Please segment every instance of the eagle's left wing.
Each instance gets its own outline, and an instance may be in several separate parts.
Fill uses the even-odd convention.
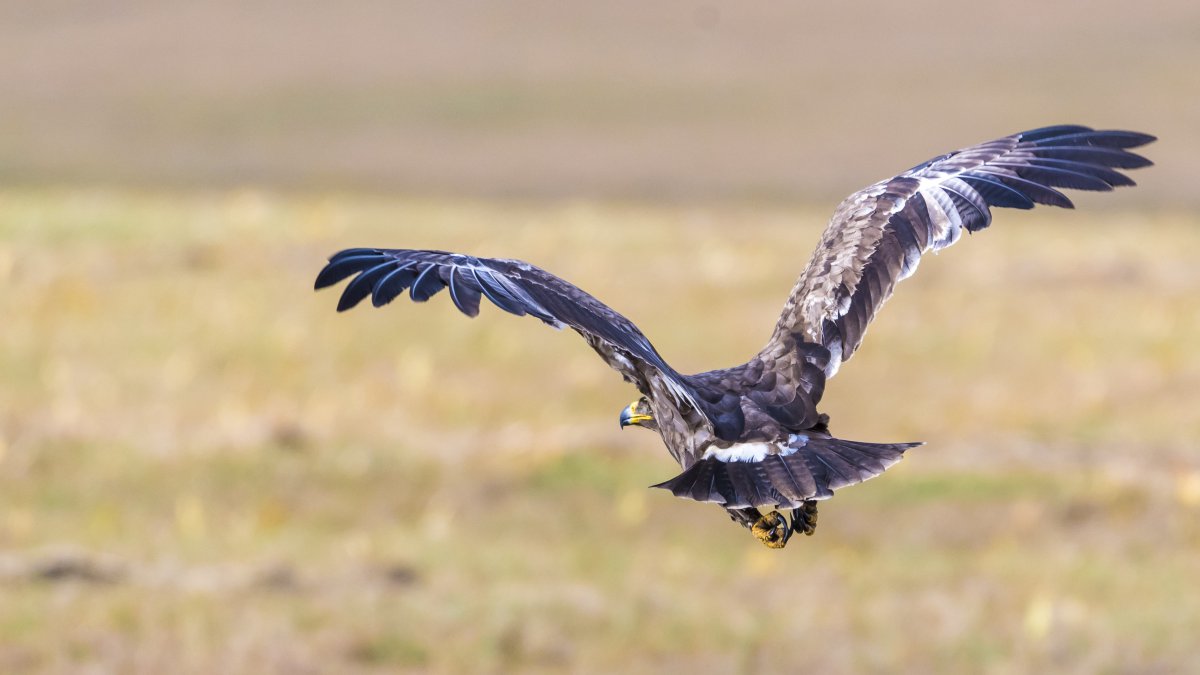
[[[583,336],[607,363],[646,394],[650,394],[648,383],[650,378],[660,378],[679,406],[689,406],[704,415],[704,402],[697,403],[692,387],[660,356],[645,335],[629,320],[580,288],[544,270],[519,260],[483,258],[445,251],[358,248],[341,251],[333,256],[315,280],[316,290],[333,285],[353,275],[358,275],[344,288],[337,311],[350,309],[369,296],[376,307],[386,305],[407,289],[412,300],[422,302],[447,287],[451,300],[462,313],[474,318],[478,313],[482,296],[507,312],[520,316],[531,315],[556,328],[568,326]]]
[[[782,358],[785,372],[791,358],[787,344],[797,339],[827,347],[831,356],[825,369],[828,377],[857,350],[869,323],[899,281],[913,274],[923,254],[953,245],[965,230],[973,233],[991,224],[991,207],[1032,208],[1036,203],[1072,208],[1071,200],[1054,188],[1106,191],[1135,183],[1116,169],[1133,169],[1150,165],[1150,161],[1128,150],[1147,144],[1156,138],[1142,133],[1064,125],[1023,132],[936,157],[890,179],[875,184],[848,197],[835,212],[807,266],[790,295],[770,342],[759,356],[774,363]]]

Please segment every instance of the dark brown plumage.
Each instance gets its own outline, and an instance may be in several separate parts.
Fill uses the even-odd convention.
[[[370,296],[375,307],[385,305],[407,289],[413,301],[424,301],[447,287],[453,303],[467,316],[477,316],[482,296],[509,313],[534,316],[551,325],[575,330],[644,397],[622,412],[622,423],[655,428],[684,472],[658,485],[681,497],[719,504],[769,546],[782,547],[795,529],[811,534],[815,524],[815,501],[831,497],[834,491],[880,474],[917,443],[873,444],[834,438],[817,408],[827,380],[857,351],[869,323],[900,281],[914,272],[923,253],[941,249],[991,224],[991,207],[1032,208],[1036,203],[1072,208],[1072,203],[1057,188],[1105,191],[1135,183],[1117,170],[1150,166],[1150,161],[1128,150],[1154,141],[1153,136],[1129,131],[1098,131],[1082,126],[1054,126],[1020,133],[937,157],[849,196],[836,210],[806,268],[802,272],[764,349],[742,366],[690,375],[676,373],[632,322],[581,289],[528,263],[436,251],[360,248],[336,253],[315,280],[318,290],[354,276],[343,292],[337,310],[345,311]],[[762,516],[759,506],[794,509],[790,526],[775,511]]]

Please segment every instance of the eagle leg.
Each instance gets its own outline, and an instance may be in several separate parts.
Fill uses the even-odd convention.
[[[817,501],[813,500],[809,500],[804,502],[802,506],[791,511],[791,532],[802,532],[807,536],[814,535],[818,518],[817,505]]]
[[[730,516],[731,520],[749,529],[761,518],[761,514],[758,509],[752,508],[725,508]]]
[[[793,529],[784,516],[777,511],[771,511],[758,519],[751,527],[751,533],[766,546],[770,548],[780,549],[784,547],[792,534]]]
[[[756,508],[748,508],[726,509],[732,520],[751,530],[753,535],[768,547],[778,549],[784,547],[794,531],[793,525],[795,521],[791,524],[777,511],[772,511],[764,515]],[[812,512],[815,514],[815,505]]]

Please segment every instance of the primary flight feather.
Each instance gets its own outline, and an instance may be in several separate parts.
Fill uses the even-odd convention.
[[[412,300],[422,302],[444,289],[461,312],[476,317],[482,297],[506,311],[577,331],[608,364],[636,387],[642,396],[622,411],[621,424],[655,429],[684,471],[659,486],[681,497],[718,504],[768,546],[780,549],[796,530],[811,534],[816,525],[816,501],[829,498],[834,491],[880,474],[917,443],[874,444],[837,439],[829,433],[827,417],[816,410],[826,383],[860,346],[867,327],[898,282],[914,273],[923,254],[953,245],[963,234],[988,227],[993,207],[1031,208],[1037,203],[1073,209],[1072,202],[1056,188],[1105,191],[1135,183],[1120,171],[1148,166],[1152,163],[1131,150],[1156,139],[1143,133],[1063,125],[1027,131],[939,156],[851,195],[839,205],[789,297],[766,347],[742,366],[690,375],[676,372],[631,321],[573,284],[526,262],[428,250],[357,248],[337,252],[316,278],[317,290],[354,276],[343,291],[337,310],[343,312],[369,297],[378,308],[407,290]],[[760,507],[792,509],[791,523],[774,510],[762,515]]]

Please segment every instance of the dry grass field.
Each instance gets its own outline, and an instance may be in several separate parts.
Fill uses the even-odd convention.
[[[825,405],[840,436],[873,441],[930,441],[881,478],[841,493],[823,507],[819,531],[779,552],[766,550],[714,508],[644,489],[677,470],[654,434],[617,428],[617,415],[633,393],[576,338],[487,307],[475,322],[459,316],[445,297],[335,315],[336,292],[312,293],[311,281],[328,253],[353,244],[434,247],[529,259],[577,282],[637,321],[677,368],[692,371],[733,364],[759,348],[831,207],[655,206],[601,202],[452,201],[244,191],[182,193],[28,188],[0,195],[0,672],[803,672],[1195,672],[1200,624],[1200,353],[1200,215],[1105,210],[1104,197],[1080,197],[1078,212],[999,213],[994,228],[923,264],[874,324],[863,349],[831,383]]]

